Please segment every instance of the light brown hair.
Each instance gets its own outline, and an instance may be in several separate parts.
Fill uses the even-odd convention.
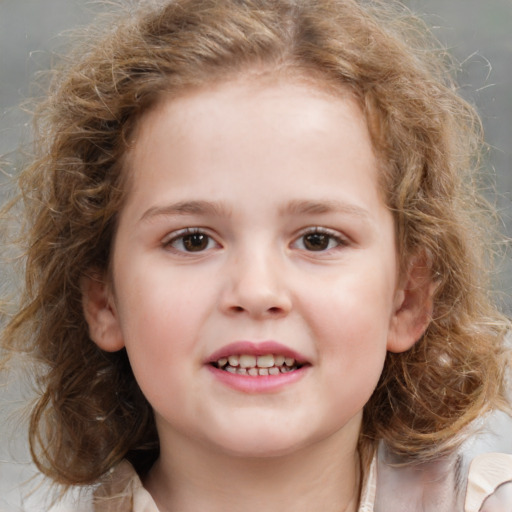
[[[381,440],[409,460],[425,460],[454,449],[460,442],[465,429],[477,416],[503,404],[505,353],[502,342],[508,324],[494,308],[488,293],[485,229],[476,220],[485,205],[476,192],[474,175],[480,143],[479,121],[473,109],[456,94],[444,56],[432,43],[421,23],[393,2],[342,0],[176,0],[123,7],[127,12],[110,25],[89,33],[88,44],[71,53],[36,113],[36,154],[18,178],[26,218],[20,238],[26,245],[25,286],[18,312],[10,319],[3,334],[4,347],[29,352],[39,363],[40,397],[31,415],[30,444],[37,467],[56,481],[66,484],[91,483],[125,457],[143,473],[158,456],[158,443],[152,411],[136,383],[124,350],[110,354],[101,351],[89,338],[81,301],[80,278],[94,270],[107,271],[118,212],[122,208],[124,187],[123,158],[138,118],[161,99],[263,65],[271,70],[286,67],[354,94],[365,114],[381,167],[381,180],[386,201],[394,215],[401,266],[405,270],[411,257],[422,250],[436,286],[432,321],[423,337],[405,354],[388,354],[381,380],[365,409],[360,443],[363,450]]]

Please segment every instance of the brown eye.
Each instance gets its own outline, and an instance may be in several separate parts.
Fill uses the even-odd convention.
[[[321,227],[317,227],[315,228],[310,228],[295,240],[292,244],[294,248],[309,252],[325,252],[345,247],[350,244],[348,241],[340,232]]]
[[[163,243],[164,248],[180,253],[197,253],[210,250],[219,246],[215,240],[209,235],[202,231],[189,229],[186,229],[178,232],[171,238]]]
[[[323,233],[311,233],[304,236],[303,239],[304,249],[311,251],[323,251],[329,248],[331,242],[333,237]]]
[[[205,250],[208,246],[209,242],[209,238],[206,234],[199,233],[187,235],[182,237],[182,241],[183,247],[186,251],[191,252],[195,252]]]

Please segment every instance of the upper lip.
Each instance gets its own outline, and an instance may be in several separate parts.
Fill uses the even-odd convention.
[[[282,355],[288,358],[293,358],[299,364],[303,364],[307,363],[307,359],[301,354],[277,342],[273,341],[252,342],[248,341],[237,341],[224,346],[210,355],[206,360],[206,364],[217,362],[220,359],[229,357],[231,355],[240,355],[244,354],[257,356],[261,356],[269,354],[278,355]]]

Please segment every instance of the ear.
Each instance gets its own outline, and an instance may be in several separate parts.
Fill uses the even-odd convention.
[[[423,335],[431,320],[433,311],[433,297],[436,286],[432,278],[431,266],[427,254],[423,252],[412,257],[409,263],[407,271],[395,295],[394,311],[391,321],[387,347],[388,351],[397,353],[408,351]]]
[[[89,336],[101,349],[110,352],[114,352],[119,350],[124,347],[124,343],[110,287],[102,273],[96,271],[92,271],[81,277],[82,302],[84,315],[89,327]]]

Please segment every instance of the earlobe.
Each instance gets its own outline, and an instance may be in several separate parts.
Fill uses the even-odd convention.
[[[388,339],[387,350],[397,353],[406,351],[412,347],[422,336],[430,323],[433,312],[433,298],[436,286],[432,278],[431,266],[426,255],[422,253],[411,258],[408,270],[400,287],[395,294],[395,301]]]
[[[81,277],[82,302],[84,315],[89,327],[89,336],[101,349],[110,352],[118,351],[124,347],[124,342],[118,320],[110,288],[102,274],[98,272],[91,272]]]

